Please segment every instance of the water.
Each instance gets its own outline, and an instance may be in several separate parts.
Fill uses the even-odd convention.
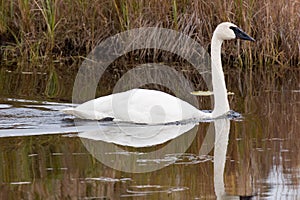
[[[0,199],[217,199],[238,199],[242,197],[250,199],[300,199],[300,140],[299,136],[300,124],[299,120],[300,112],[300,90],[289,90],[284,92],[272,91],[265,91],[256,96],[249,96],[231,103],[232,107],[239,107],[243,115],[243,119],[229,121],[224,119],[212,122],[190,123],[179,125],[170,125],[166,128],[108,122],[93,123],[84,121],[74,121],[73,117],[64,115],[58,111],[70,104],[2,98],[0,102]],[[124,146],[124,140],[126,144],[137,145],[142,141],[147,142],[147,148]],[[120,129],[130,135],[114,137],[112,133],[117,134]],[[161,144],[161,134],[169,135],[170,139]],[[143,133],[147,133],[147,137],[143,139]],[[243,102],[240,107],[238,101]],[[151,131],[142,132],[146,129]]]

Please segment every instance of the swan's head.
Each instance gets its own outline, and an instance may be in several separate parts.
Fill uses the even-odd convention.
[[[244,31],[234,24],[229,22],[224,22],[220,24],[219,24],[215,30],[214,32],[214,36],[219,39],[222,40],[240,39],[244,40],[255,41],[254,39],[244,32]]]

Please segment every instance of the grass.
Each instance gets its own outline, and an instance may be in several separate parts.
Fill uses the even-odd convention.
[[[288,1],[284,0],[273,1],[269,0],[235,0],[230,2],[222,0],[205,1],[187,0],[175,0],[169,1],[151,0],[147,1],[133,0],[108,0],[98,1],[76,0],[8,0],[0,0],[0,48],[1,66],[18,71],[39,71],[52,72],[52,66],[61,67],[79,65],[83,58],[101,41],[117,33],[135,28],[154,26],[168,28],[180,31],[190,36],[205,47],[209,46],[213,31],[217,24],[223,21],[230,21],[235,23],[256,39],[256,43],[242,42],[229,42],[238,46],[225,45],[223,58],[225,65],[225,73],[231,73],[232,67],[241,79],[263,81],[267,79],[266,74],[271,74],[273,78],[280,77],[299,72],[300,60],[300,19],[299,15],[300,5],[299,1],[295,0]],[[125,56],[122,62],[127,59],[133,65],[137,58],[141,62],[155,62],[164,54],[164,61],[179,62],[183,61],[163,52],[148,50],[142,50]]]
[[[38,8],[38,10],[42,13],[45,23],[47,27],[47,31],[45,31],[46,39],[47,37],[47,47],[46,49],[51,52],[54,46],[55,38],[55,30],[59,22],[56,21],[56,14],[58,6],[57,5],[58,0],[53,1],[49,0],[41,1],[41,5],[40,7],[39,2],[36,1],[38,0],[34,0],[34,2]]]
[[[100,41],[119,32],[139,27],[150,26],[158,26],[183,31],[187,25],[194,31],[184,32],[190,35],[203,45],[207,45],[217,24],[222,21],[233,21],[258,40],[256,45],[242,44],[243,52],[243,61],[247,64],[257,63],[262,66],[270,64],[289,65],[299,65],[299,38],[300,32],[299,28],[300,20],[299,16],[300,4],[297,0],[288,1],[280,0],[275,2],[268,0],[261,1],[255,0],[225,2],[221,0],[215,0],[210,2],[202,1],[174,0],[170,2],[162,2],[157,0],[143,1],[128,1],[124,0],[100,1],[77,0],[73,1],[49,0],[44,1],[40,0],[29,1],[25,0],[1,0],[0,31],[2,52],[6,52],[6,59],[16,59],[12,51],[11,45],[20,50],[21,57],[25,59],[31,59],[30,48],[38,42],[42,48],[37,51],[40,57],[47,56],[63,59],[69,56],[87,55],[100,39]],[[236,53],[228,47],[228,55]]]

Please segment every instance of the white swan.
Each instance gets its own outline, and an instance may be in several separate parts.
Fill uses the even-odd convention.
[[[84,103],[74,108],[68,108],[63,110],[64,113],[73,115],[80,118],[87,119],[97,120],[105,118],[112,118],[116,120],[150,124],[157,123],[166,123],[191,119],[198,119],[215,118],[225,114],[229,111],[229,105],[227,97],[227,91],[225,83],[221,60],[221,45],[224,40],[239,39],[254,41],[254,39],[245,33],[235,25],[229,22],[223,22],[217,26],[213,34],[211,45],[211,53],[212,83],[214,94],[214,108],[212,113],[206,113],[199,110],[181,99],[160,91],[144,89],[135,89],[98,98]]]

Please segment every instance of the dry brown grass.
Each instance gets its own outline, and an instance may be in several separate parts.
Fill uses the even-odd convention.
[[[30,60],[36,57],[44,59],[48,58],[63,59],[73,56],[84,56],[100,41],[119,32],[134,28],[148,26],[159,26],[179,30],[191,36],[204,45],[208,45],[214,29],[219,22],[226,21],[233,21],[258,40],[254,46],[243,42],[241,52],[244,63],[257,63],[262,66],[268,64],[289,65],[294,66],[299,64],[300,30],[300,3],[296,0],[263,1],[253,0],[241,1],[237,0],[228,2],[223,0],[205,1],[192,1],[184,0],[160,1],[156,0],[142,1],[111,0],[107,1],[49,0],[44,1],[38,0],[31,1],[25,0],[15,0],[7,1],[1,0],[1,11],[0,26],[2,57],[6,62],[17,57],[25,58]],[[227,47],[227,57],[236,53],[236,49]]]

